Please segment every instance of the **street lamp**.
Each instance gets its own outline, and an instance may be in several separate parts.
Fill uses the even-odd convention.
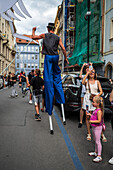
[[[87,63],[89,63],[89,36],[90,28],[89,30],[90,24],[90,17],[91,13],[90,8],[90,3],[94,3],[97,1],[95,0],[87,0],[87,5],[88,11],[86,12],[85,19],[88,20],[88,31],[87,44]],[[78,0],[79,3],[83,2],[83,0]]]

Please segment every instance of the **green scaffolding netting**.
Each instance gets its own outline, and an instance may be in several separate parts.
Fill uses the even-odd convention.
[[[85,0],[81,3],[77,3],[79,2],[75,0],[70,0],[75,3],[76,3],[76,23],[75,32],[76,30],[75,37],[75,45],[74,49],[73,54],[69,59],[70,66],[71,65],[78,64],[80,65],[87,61],[87,47],[88,29],[88,20],[85,20],[85,15],[88,10],[87,5],[88,7],[87,0]],[[90,3],[90,9],[91,13],[90,20],[90,25],[89,30],[90,28],[89,43],[89,62],[96,63],[102,62],[101,59],[100,46],[101,46],[100,42],[101,36],[100,37],[101,23],[101,1],[99,0],[97,0],[96,3]]]

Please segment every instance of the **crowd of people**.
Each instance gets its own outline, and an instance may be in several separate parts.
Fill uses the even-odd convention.
[[[37,36],[35,34],[36,27],[33,28],[32,37],[32,38],[36,40],[43,39],[43,54],[45,54],[44,69],[44,80],[41,78],[39,69],[33,70],[30,72],[28,76],[27,77],[24,71],[20,72],[19,79],[19,86],[22,90],[22,94],[26,95],[25,94],[26,89],[27,87],[30,91],[29,103],[30,105],[34,101],[35,108],[36,112],[35,116],[35,120],[41,121],[41,118],[39,110],[44,111],[44,106],[46,106],[46,111],[48,112],[50,120],[50,133],[53,134],[53,130],[51,116],[52,115],[54,95],[55,95],[56,101],[56,102],[61,104],[62,105],[62,107],[65,102],[64,93],[62,87],[61,75],[61,71],[58,65],[59,56],[57,50],[58,50],[58,46],[60,46],[62,50],[65,57],[65,62],[69,63],[67,58],[66,51],[62,43],[61,38],[54,34],[54,27],[55,29],[54,23],[49,23],[47,27],[48,29],[48,33]],[[102,153],[101,137],[103,142],[107,142],[107,138],[105,136],[103,131],[104,119],[104,105],[103,100],[101,96],[103,92],[102,89],[100,82],[96,79],[96,72],[94,68],[93,67],[92,63],[84,63],[81,69],[80,73],[80,77],[82,80],[81,100],[80,121],[78,127],[78,128],[82,128],[83,122],[83,117],[85,112],[86,118],[87,136],[87,140],[90,141],[92,139],[90,127],[92,127],[93,136],[95,143],[95,149],[94,151],[89,153],[88,155],[91,156],[96,156],[93,160],[94,162],[98,162],[102,161],[101,151]],[[8,86],[13,88],[12,89],[12,93],[9,97],[14,97],[18,96],[17,92],[15,88],[16,81],[16,77],[13,73],[9,73],[8,78]],[[43,97],[42,104],[42,108],[40,109],[41,94]],[[113,164],[113,159],[112,157],[109,161],[110,164]],[[113,117],[111,121],[112,125],[112,129],[113,127]],[[83,70],[85,70],[85,75],[83,75]],[[63,106],[62,109],[63,111]]]
[[[86,139],[91,142],[92,136],[90,135],[93,134],[93,138],[95,142],[95,150],[92,152],[88,153],[89,156],[96,156],[93,160],[94,162],[98,162],[102,161],[102,154],[101,156],[102,149],[101,138],[103,142],[107,142],[107,138],[105,137],[104,132],[102,127],[104,123],[104,102],[102,97],[101,96],[103,92],[102,89],[100,82],[96,78],[96,73],[94,68],[93,67],[92,63],[86,64],[88,63],[84,63],[82,67],[79,75],[82,80],[81,100],[80,121],[78,125],[78,128],[82,128],[83,122],[83,117],[85,113],[86,117],[86,125],[88,134]],[[24,89],[28,88],[30,93],[29,98],[29,104],[35,103],[34,104],[36,113],[35,116],[35,120],[41,121],[40,110],[44,111],[45,103],[45,97],[44,82],[43,78],[41,78],[39,69],[35,69],[37,70],[31,70],[27,77],[25,73],[26,72],[21,72],[19,76],[19,86],[20,86],[22,90],[22,94],[24,93]],[[16,82],[16,77],[13,73],[9,73],[8,80],[9,87],[12,87],[12,92],[10,96],[10,97],[14,97],[18,96],[15,86]],[[109,161],[110,164],[113,164],[113,159],[112,157]],[[42,108],[40,109],[40,103],[42,100]],[[113,129],[113,116],[111,122]],[[85,74],[83,74],[83,70],[85,70]],[[93,94],[92,100],[91,98],[91,94]],[[91,132],[91,126],[92,127],[92,134]],[[43,98],[43,100],[40,99]]]
[[[89,153],[88,155],[90,156],[94,156],[96,157],[92,160],[95,162],[99,162],[102,161],[101,151],[102,152],[101,138],[103,142],[107,142],[107,139],[104,134],[105,127],[104,120],[104,102],[102,97],[101,96],[103,92],[100,82],[97,79],[97,77],[95,69],[93,67],[92,63],[84,63],[82,67],[81,68],[79,77],[82,79],[81,98],[81,104],[80,117],[80,121],[78,125],[78,128],[82,128],[83,122],[83,117],[85,112],[86,120],[86,125],[88,134],[87,135],[87,140],[90,141],[91,141],[91,128],[92,126],[92,130],[93,138],[95,142],[95,149],[94,151]],[[110,164],[113,164],[113,159],[112,157],[109,161]],[[110,98],[111,102],[113,101],[111,98],[113,98],[111,94]],[[113,116],[111,122],[113,128]],[[84,74],[83,75],[83,70],[86,73]],[[112,85],[111,81],[110,82]],[[112,92],[110,93],[112,94]]]

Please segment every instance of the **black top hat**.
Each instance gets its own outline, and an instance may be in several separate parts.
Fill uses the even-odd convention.
[[[54,29],[55,28],[55,24],[53,23],[48,23],[48,24],[47,28],[51,28]]]

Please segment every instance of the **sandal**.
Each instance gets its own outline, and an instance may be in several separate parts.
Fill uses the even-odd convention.
[[[91,141],[91,134],[87,134],[87,140],[90,141]]]
[[[41,108],[41,112],[44,112],[44,110],[45,109]]]
[[[107,139],[103,133],[101,136],[103,142],[107,142]]]

